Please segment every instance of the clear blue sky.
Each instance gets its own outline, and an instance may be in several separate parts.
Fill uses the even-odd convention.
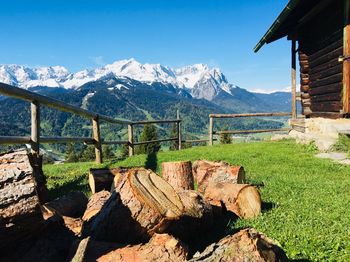
[[[141,62],[158,63],[174,67],[197,63],[206,63],[212,66],[220,67],[230,82],[249,89],[282,89],[290,86],[290,43],[285,39],[264,47],[258,54],[254,54],[252,49],[286,4],[287,0],[179,0],[146,1],[126,0],[109,1],[105,0],[45,0],[10,0],[1,2],[0,15],[1,20],[0,33],[0,64],[19,64],[34,66],[62,65],[74,72],[82,69],[95,67],[118,60],[133,57]]]

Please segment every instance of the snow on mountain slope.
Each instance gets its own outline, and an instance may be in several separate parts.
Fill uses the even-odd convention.
[[[180,68],[174,69],[158,64],[142,64],[134,59],[120,60],[97,69],[85,70],[75,73],[71,73],[65,68],[60,66],[32,68],[15,65],[0,65],[0,82],[25,88],[36,86],[61,87],[68,88],[77,88],[88,82],[95,81],[108,76],[121,78],[126,77],[139,81],[149,83],[159,82],[173,85],[174,87],[187,89],[194,98],[202,98],[211,101],[221,92],[225,92],[233,96],[232,90],[236,87],[228,83],[226,78],[218,68],[210,68],[206,65],[202,64],[197,64]]]

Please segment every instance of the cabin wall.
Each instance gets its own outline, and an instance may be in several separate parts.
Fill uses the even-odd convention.
[[[338,61],[339,56],[343,56],[343,23],[344,19],[343,10],[343,1],[334,1],[330,6],[302,26],[297,32],[299,47],[298,51],[299,55],[301,92],[303,114],[308,117],[318,117],[337,118],[342,116],[343,102],[342,103],[343,89],[343,64]]]

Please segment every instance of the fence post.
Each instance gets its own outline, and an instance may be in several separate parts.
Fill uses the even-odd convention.
[[[102,159],[102,150],[100,133],[100,129],[99,116],[96,116],[96,117],[92,119],[93,127],[93,135],[95,150],[96,162],[99,164],[101,164],[103,160]]]
[[[31,152],[34,154],[39,155],[40,151],[40,105],[37,101],[33,101],[31,104]]]
[[[292,119],[296,119],[297,118],[297,114],[296,95],[296,51],[296,41],[294,36],[292,40],[291,53],[291,75],[292,85],[291,89],[292,95]]]
[[[133,156],[134,154],[134,147],[133,142],[134,144],[133,130],[133,126],[134,125],[130,124],[128,126],[128,142],[129,156]]]
[[[210,120],[209,123],[209,145],[212,146],[213,144],[213,124],[214,118],[210,116],[209,119]]]
[[[178,140],[178,150],[181,150],[182,148],[182,139],[181,126],[181,122],[179,122],[181,121],[177,122],[177,126]],[[178,109],[177,112],[177,119],[180,120],[181,120],[180,117],[180,113]]]

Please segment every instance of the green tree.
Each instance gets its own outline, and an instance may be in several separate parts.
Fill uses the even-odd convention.
[[[79,158],[79,161],[91,161],[95,160],[95,149],[93,145],[89,145],[84,147]]]
[[[156,140],[158,139],[158,136],[156,127],[154,125],[146,124],[143,129],[140,137],[140,141],[142,142]],[[157,153],[160,149],[160,144],[158,143],[150,143],[148,144],[140,145],[138,149],[138,153],[143,154],[148,154]]]
[[[225,134],[220,134],[220,143],[223,144],[230,144],[232,143],[232,139],[231,134],[229,134],[223,133]],[[223,131],[227,131],[228,129],[228,128],[226,125],[223,129]]]
[[[66,161],[69,162],[77,162],[79,160],[79,156],[76,151],[74,147],[73,143],[69,143],[68,145],[67,143],[66,150]]]
[[[170,137],[173,138],[174,138],[178,136],[177,124],[174,123],[171,130],[170,131]],[[178,142],[177,140],[175,141],[171,141],[170,144],[169,150],[173,151],[178,149]]]
[[[121,148],[121,150],[120,154],[121,158],[125,159],[126,158],[129,156],[129,148],[128,144],[123,144]]]
[[[115,155],[113,151],[111,150],[110,146],[106,145],[102,145],[102,149],[103,157],[106,159],[111,159],[115,157]]]

